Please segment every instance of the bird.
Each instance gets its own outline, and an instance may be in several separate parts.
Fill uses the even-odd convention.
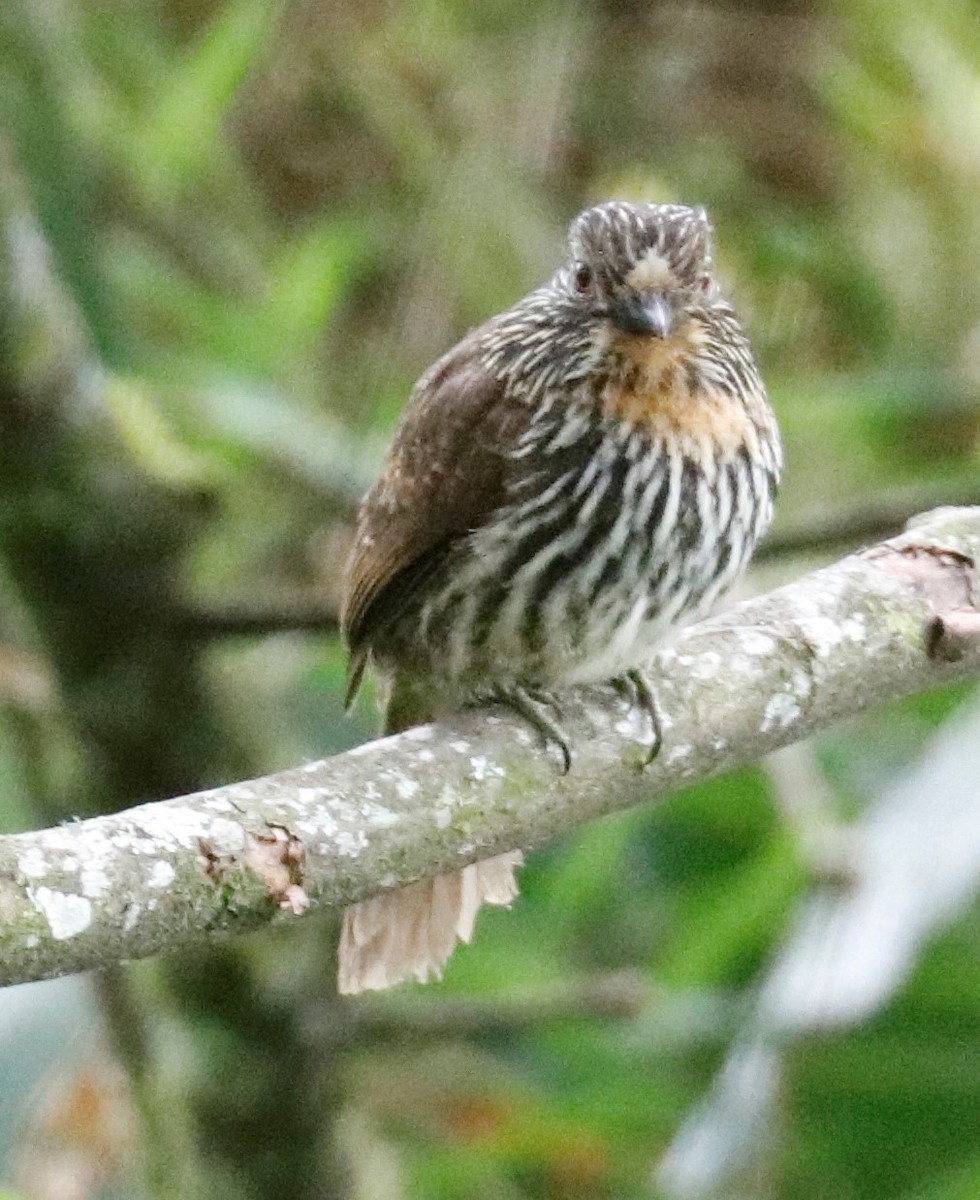
[[[504,701],[523,714],[562,755],[562,770],[572,768],[572,749],[558,719],[557,691],[579,684],[620,680],[656,720],[655,694],[643,667],[674,630],[705,613],[740,575],[770,523],[782,467],[781,436],[747,337],[714,272],[712,226],[704,207],[611,201],[585,209],[570,225],[565,259],[548,282],[470,332],[423,374],[410,394],[381,473],[360,506],[346,573],[340,624],[349,649],[349,705],[370,663],[385,702],[385,733],[394,733],[484,700]],[[458,941],[469,941],[481,904],[508,905],[517,896],[516,851],[359,902],[344,913],[339,952],[338,988],[345,995],[439,975]]]

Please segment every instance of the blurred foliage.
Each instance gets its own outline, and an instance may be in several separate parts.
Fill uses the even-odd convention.
[[[890,485],[931,481],[975,502],[980,461],[980,15],[974,0],[644,4],[434,0],[5,0],[0,11],[0,233],[49,313],[48,326],[24,323],[10,278],[0,284],[0,380],[74,389],[75,423],[99,410],[98,436],[58,462],[65,480],[83,453],[91,479],[129,475],[166,504],[141,545],[188,605],[336,596],[352,504],[370,477],[414,377],[469,326],[507,304],[553,270],[566,221],[584,204],[611,196],[706,203],[718,227],[719,259],[753,335],[787,437],[788,469],[779,520],[799,523],[816,503],[858,509]],[[980,912],[966,903],[934,930],[879,1006],[829,1030],[801,1027],[769,1048],[777,1065],[723,1114],[715,1102],[759,1028],[759,999],[805,905],[861,873],[861,825],[901,779],[915,776],[929,805],[928,747],[971,702],[966,687],[880,711],[799,751],[792,770],[747,770],[602,823],[532,858],[515,911],[484,916],[476,945],[456,957],[445,982],[411,997],[429,1013],[471,996],[527,1003],[528,1017],[488,1027],[382,1037],[330,993],[330,928],[322,923],[211,956],[132,970],[128,1011],[102,990],[110,1041],[129,1072],[131,1098],[113,1075],[104,1089],[78,1046],[17,1068],[17,1113],[0,1108],[0,1143],[13,1195],[43,1200],[51,1102],[29,1101],[29,1073],[44,1074],[73,1120],[58,1128],[76,1195],[513,1200],[705,1196],[813,1200],[965,1200],[980,1195]],[[103,735],[114,710],[157,743],[182,696],[139,691],[146,638],[137,633],[111,675],[89,660],[83,690],[55,646],[61,617],[39,607],[17,562],[0,565],[0,824],[8,830],[92,807],[115,742]],[[373,731],[370,707],[342,716],[343,650],[330,637],[288,632],[257,638],[202,639],[185,652],[212,715],[185,770],[190,783],[212,781],[234,761],[267,771],[344,748]],[[56,500],[61,476],[0,515],[3,547],[69,526],[73,553],[118,562],[112,511]],[[546,1002],[588,976],[639,971],[644,997],[620,1015],[549,1016]],[[141,1182],[93,1166],[108,1112],[139,1124]],[[131,769],[104,776],[125,783],[103,802],[137,801],[175,776]],[[965,772],[980,776],[978,716],[959,745]],[[396,1024],[405,993],[380,1002]],[[13,1033],[0,1002],[0,1052]]]

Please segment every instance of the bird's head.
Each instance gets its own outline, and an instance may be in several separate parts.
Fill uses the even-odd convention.
[[[607,324],[612,337],[670,339],[682,331],[692,310],[709,302],[715,293],[711,255],[712,229],[704,208],[667,204],[641,204],[613,201],[588,209],[576,218],[569,231],[569,260],[559,274],[559,285],[594,317]]]

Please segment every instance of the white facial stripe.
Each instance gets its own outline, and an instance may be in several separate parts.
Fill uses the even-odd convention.
[[[677,285],[677,280],[666,259],[655,248],[649,248],[626,276],[627,285],[636,290],[669,288]]]

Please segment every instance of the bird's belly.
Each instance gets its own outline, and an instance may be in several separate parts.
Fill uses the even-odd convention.
[[[472,535],[463,560],[453,565],[453,587],[431,601],[420,625],[424,643],[441,647],[436,655],[443,672],[465,688],[520,680],[553,686],[609,679],[643,663],[674,628],[703,614],[740,574],[771,516],[773,475],[747,454],[708,463],[678,455],[649,453],[594,459],[584,470],[567,472]]]

